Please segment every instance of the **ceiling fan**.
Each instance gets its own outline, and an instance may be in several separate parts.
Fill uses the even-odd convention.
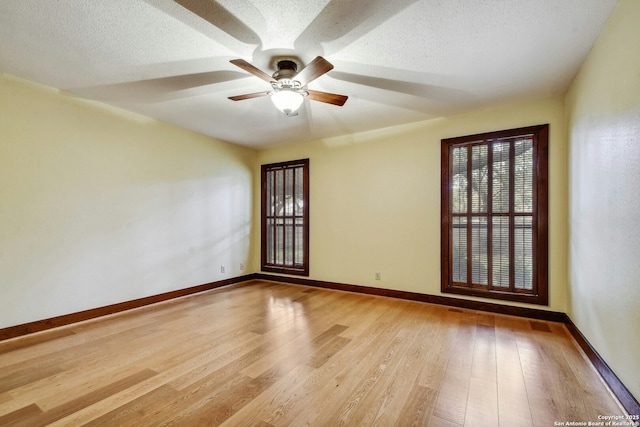
[[[333,65],[320,56],[318,56],[298,73],[298,64],[293,58],[284,58],[277,60],[277,71],[271,76],[246,61],[242,59],[235,59],[230,62],[248,72],[270,84],[273,90],[228,97],[233,101],[237,101],[270,95],[275,106],[287,116],[295,116],[305,97],[312,100],[340,106],[344,105],[348,96],[307,89],[307,84],[333,69]]]

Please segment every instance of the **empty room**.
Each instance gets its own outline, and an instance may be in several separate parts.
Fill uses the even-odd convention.
[[[0,426],[174,426],[640,426],[640,230],[637,224],[640,193],[640,0],[400,0],[234,1],[211,0],[1,0],[0,5]]]

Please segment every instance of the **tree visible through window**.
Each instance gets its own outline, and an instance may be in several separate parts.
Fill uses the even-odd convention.
[[[298,160],[261,166],[261,185],[262,189],[261,198],[261,270],[266,271],[309,276],[309,159]]]
[[[548,125],[531,127],[442,140],[442,229],[441,233],[442,257],[442,291],[447,292],[543,304],[547,304],[547,170]]]

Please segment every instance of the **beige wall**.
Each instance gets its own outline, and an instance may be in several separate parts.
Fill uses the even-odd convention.
[[[440,293],[440,140],[444,138],[546,123],[550,123],[550,290],[549,307],[540,307],[565,312],[566,305],[567,204],[566,144],[562,97],[504,105],[453,117],[333,139],[289,145],[259,152],[259,163],[266,163],[310,157],[310,258],[310,278],[320,280],[408,291],[436,295]],[[259,194],[255,194],[254,229],[259,230]],[[254,248],[255,269],[259,270],[259,247],[257,239]],[[381,281],[375,280],[375,272],[381,272]],[[254,183],[259,189],[259,176]]]
[[[252,205],[252,178],[256,153],[122,111],[84,102],[67,95],[6,76],[0,76],[0,328],[161,293],[243,274],[239,264],[249,264]],[[220,273],[220,265],[225,265],[225,274]]]
[[[567,126],[570,149],[570,216],[569,289],[568,313],[573,321],[635,396],[640,399],[640,227],[638,216],[640,208],[640,63],[640,0],[620,0],[566,97]]]

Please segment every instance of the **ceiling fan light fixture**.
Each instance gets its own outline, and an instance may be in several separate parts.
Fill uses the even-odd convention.
[[[275,106],[287,116],[296,115],[298,109],[301,105],[303,101],[304,97],[301,93],[291,90],[287,89],[283,89],[273,93],[271,99]]]

